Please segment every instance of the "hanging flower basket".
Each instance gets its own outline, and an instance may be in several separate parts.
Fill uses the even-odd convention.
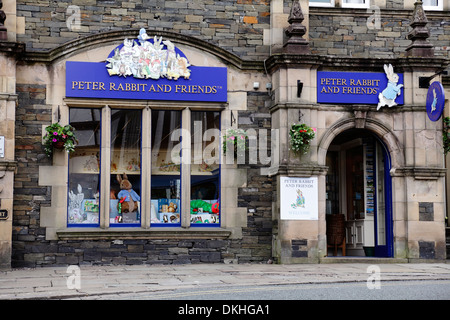
[[[75,150],[75,146],[77,142],[74,132],[75,130],[71,125],[61,126],[58,122],[46,127],[46,133],[43,140],[44,150],[47,156],[51,157],[54,149],[64,150],[68,152],[72,152]]]
[[[237,129],[231,128],[226,130],[224,135],[223,136],[223,150],[226,155],[227,149],[227,144],[229,147],[230,143],[234,148],[234,153],[235,157],[239,152],[239,154],[244,153],[247,147],[246,145],[246,141],[247,135],[246,131],[242,129]]]
[[[56,149],[60,149],[60,150],[64,148],[64,143],[66,142],[62,141],[58,141],[53,143],[53,147]]]
[[[290,129],[289,133],[291,140],[291,149],[295,152],[302,154],[306,154],[309,150],[311,140],[315,137],[315,133],[316,129],[310,127],[305,124],[293,124]]]

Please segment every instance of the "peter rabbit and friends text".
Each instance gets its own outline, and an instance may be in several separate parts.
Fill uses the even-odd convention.
[[[380,100],[384,103],[383,97],[392,91],[396,90],[395,105],[399,105],[403,104],[403,74],[399,73],[393,82],[390,73],[388,79],[388,73],[391,69],[385,68],[386,73],[352,72],[317,71],[317,103],[324,103],[363,104],[380,104]],[[383,106],[392,106],[395,104],[386,102]]]

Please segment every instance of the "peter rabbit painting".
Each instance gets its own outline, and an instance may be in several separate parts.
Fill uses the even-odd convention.
[[[387,87],[378,95],[379,101],[377,106],[377,110],[384,106],[392,107],[397,105],[395,99],[401,94],[401,90],[404,84],[398,84],[399,80],[399,76],[395,73],[392,64],[386,65],[385,63],[384,68],[388,80]]]

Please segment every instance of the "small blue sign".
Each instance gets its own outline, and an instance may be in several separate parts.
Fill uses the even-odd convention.
[[[130,76],[110,76],[106,67],[106,63],[100,62],[78,62],[68,61],[66,64],[66,97],[93,98],[124,99],[179,101],[227,102],[227,68],[223,67],[199,67],[193,66],[189,67],[191,73],[189,79],[181,78],[175,79],[159,78],[158,80],[148,79],[141,79]]]
[[[389,106],[400,105],[404,104],[403,85],[403,74],[389,74],[390,79],[389,81],[386,73],[350,72],[318,71],[317,74],[317,103],[324,103],[359,104],[380,104],[381,107],[385,105]]]
[[[445,103],[445,96],[444,89],[441,83],[436,81],[430,85],[427,93],[426,104],[427,115],[431,121],[435,121],[439,120],[443,112]]]

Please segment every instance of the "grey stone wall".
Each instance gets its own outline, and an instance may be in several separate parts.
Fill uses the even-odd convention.
[[[48,125],[51,121],[51,106],[46,106],[46,88],[42,85],[17,84],[16,89],[18,96],[19,105],[16,110],[16,119],[15,132],[16,136],[15,147],[15,158],[17,162],[17,171],[14,178],[14,193],[13,234],[12,267],[17,260],[24,261],[35,258],[38,253],[47,250],[40,245],[40,241],[45,238],[45,229],[40,227],[40,206],[49,206],[51,199],[51,188],[39,186],[38,182],[39,170],[39,165],[48,165],[50,161],[45,154],[42,147],[41,138],[42,125]]]
[[[28,50],[49,50],[69,41],[81,37],[113,30],[119,30],[133,28],[146,28],[151,36],[151,30],[164,30],[191,36],[207,41],[231,52],[243,58],[261,60],[268,55],[269,47],[263,45],[263,30],[269,28],[270,20],[270,1],[256,0],[216,1],[143,0],[133,1],[109,0],[84,0],[66,1],[44,0],[17,0],[17,16],[25,17],[26,33],[16,37],[18,41],[25,42]],[[79,9],[80,24],[79,28],[74,26],[75,12],[68,6],[74,6]]]
[[[344,9],[324,10],[320,8],[310,8],[309,24],[310,24],[309,34],[312,53],[317,54],[343,56],[349,56],[361,58],[395,58],[401,56],[411,41],[406,38],[407,34],[411,31],[410,22],[412,11],[407,10],[381,9],[380,14],[380,28],[374,27],[366,22],[375,12],[364,9]],[[429,42],[435,46],[435,56],[450,57],[450,24],[440,24],[446,21],[445,12],[427,12],[427,17],[429,21],[427,25],[430,31]]]
[[[266,261],[271,257],[272,227],[272,178],[261,174],[261,161],[259,151],[262,146],[258,143],[258,160],[256,165],[246,164],[240,165],[238,167],[247,168],[247,184],[245,188],[240,188],[238,194],[238,206],[247,208],[248,222],[247,228],[243,228],[243,248],[249,249],[252,252],[251,257],[253,261]],[[271,97],[265,92],[247,92],[247,110],[239,112],[239,127],[245,130],[254,129],[258,134],[260,129],[267,133],[268,143],[270,149],[270,140],[271,118],[269,111]],[[270,150],[266,155],[270,157]]]

